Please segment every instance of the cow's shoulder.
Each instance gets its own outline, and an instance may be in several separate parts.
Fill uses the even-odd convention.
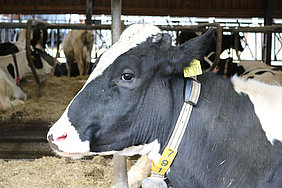
[[[282,134],[281,136],[282,126],[281,121],[278,120],[281,118],[282,110],[281,105],[282,107],[282,87],[266,84],[262,82],[255,80],[250,79],[248,80],[241,78],[237,76],[232,77],[232,81],[234,88],[238,93],[242,93],[247,94],[254,105],[255,111],[261,123],[264,130],[269,141],[272,142],[276,139],[282,141]]]

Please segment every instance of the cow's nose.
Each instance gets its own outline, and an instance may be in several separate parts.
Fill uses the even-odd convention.
[[[53,134],[49,134],[47,138],[50,146],[54,149],[60,151],[57,144],[60,142],[63,142],[67,137],[67,133],[63,133],[61,136],[54,138],[54,135]]]
[[[48,141],[50,142],[54,142],[52,143],[56,142],[60,142],[64,141],[67,137],[67,133],[63,133],[62,135],[55,138],[54,139],[54,135],[53,134],[49,134],[48,137]]]
[[[67,137],[67,133],[65,133],[60,136],[56,138],[57,143],[58,142],[61,142],[65,140]]]

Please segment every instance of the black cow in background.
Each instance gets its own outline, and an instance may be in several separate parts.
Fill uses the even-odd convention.
[[[39,48],[37,49],[45,50],[46,43],[48,38],[47,28],[45,24],[45,23],[38,22],[32,29],[31,34],[31,44],[33,48]],[[17,37],[16,36],[16,41],[26,43],[26,29],[24,29],[19,31]]]
[[[230,35],[222,35],[222,40],[221,53],[226,50],[232,49],[236,49],[235,48],[236,41],[238,44],[238,51],[242,52],[244,49],[240,41],[243,38],[238,34],[240,33],[233,33]],[[237,65],[232,63],[233,58],[229,58],[225,59],[220,59],[220,61],[217,67],[218,72],[216,73],[220,75],[226,75],[224,76],[229,77],[234,74],[228,70],[232,70],[238,72],[242,72],[241,70],[237,70]],[[203,70],[208,70],[211,66],[215,59],[217,43],[216,35],[214,35],[211,43],[204,58],[204,60],[201,64]],[[178,38],[178,42],[180,45],[187,41],[200,35],[198,33],[190,31],[183,31],[179,34]]]

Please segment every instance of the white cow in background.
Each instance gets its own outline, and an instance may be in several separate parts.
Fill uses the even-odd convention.
[[[80,74],[81,75],[85,75],[88,73],[91,60],[91,53],[94,41],[94,36],[92,31],[88,30],[70,30],[72,31],[68,32],[64,39],[63,44],[63,50],[66,57],[68,68],[68,76],[72,75],[71,74],[71,64],[73,64],[76,60]]]

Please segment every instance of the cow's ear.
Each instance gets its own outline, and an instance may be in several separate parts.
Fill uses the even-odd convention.
[[[152,43],[157,44],[159,44],[162,50],[169,50],[169,47],[170,49],[172,43],[172,39],[170,35],[166,33],[159,33],[155,35],[152,38]]]
[[[204,34],[189,40],[184,43],[180,46],[173,49],[169,52],[169,57],[170,59],[169,64],[165,69],[164,73],[168,75],[175,74],[183,74],[183,71],[184,67],[188,67],[193,59],[196,59],[202,62],[205,54],[210,46],[212,40],[214,36],[214,31],[215,30],[211,29],[204,33]]]

